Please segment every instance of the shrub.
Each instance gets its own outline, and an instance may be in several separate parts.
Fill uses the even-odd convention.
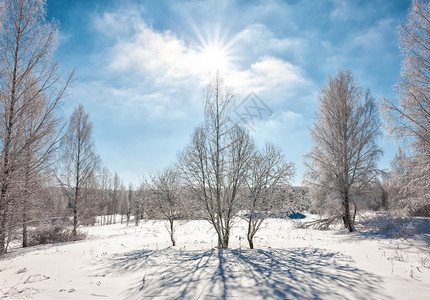
[[[86,233],[80,232],[78,231],[76,236],[73,235],[72,230],[66,227],[59,225],[53,225],[40,227],[36,229],[33,233],[30,238],[30,246],[45,244],[49,244],[67,242],[82,240],[86,238]]]

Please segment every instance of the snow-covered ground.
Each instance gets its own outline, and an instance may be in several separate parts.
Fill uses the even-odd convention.
[[[249,250],[245,239],[246,223],[238,219],[231,236],[231,250],[221,250],[215,249],[217,239],[214,231],[206,221],[181,221],[176,233],[178,246],[171,247],[165,221],[144,221],[138,226],[121,224],[83,228],[89,235],[87,241],[13,249],[0,260],[0,298],[11,299],[95,299],[99,298],[122,299],[289,299],[430,299],[430,219],[405,219],[384,217],[366,222],[357,233],[350,234],[342,230],[320,231],[309,229],[296,229],[292,220],[270,219],[255,238],[255,250]]]

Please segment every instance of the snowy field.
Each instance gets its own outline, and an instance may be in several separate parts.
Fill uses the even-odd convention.
[[[215,249],[217,239],[213,229],[204,221],[182,221],[177,228],[177,247],[171,247],[165,221],[143,221],[138,227],[121,224],[83,228],[88,234],[88,240],[71,243],[13,249],[0,260],[0,299],[96,299],[100,298],[117,299],[430,299],[430,219],[419,219],[381,218],[358,226],[359,232],[350,234],[342,230],[322,231],[307,229],[296,229],[292,220],[270,219],[255,238],[255,250],[249,250],[245,239],[246,223],[238,219],[231,237],[231,250],[221,250]]]

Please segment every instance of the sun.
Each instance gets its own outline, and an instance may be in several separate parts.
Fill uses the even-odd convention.
[[[223,24],[212,24],[209,26],[195,22],[191,18],[190,25],[195,35],[191,39],[191,47],[196,55],[196,69],[203,73],[213,75],[218,72],[224,75],[233,72],[237,69],[237,63],[238,59],[237,55],[236,38],[230,35],[228,28],[225,28]]]
[[[227,70],[229,66],[230,60],[229,54],[226,48],[216,44],[212,45],[206,45],[201,48],[200,55],[200,60],[201,66],[204,70],[212,73],[217,71],[221,71],[223,72]]]

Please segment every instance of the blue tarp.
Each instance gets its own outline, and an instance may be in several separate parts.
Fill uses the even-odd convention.
[[[269,218],[285,218],[287,217],[291,219],[303,219],[307,217],[303,214],[299,212],[291,211],[285,211],[287,212],[271,213],[269,216]],[[253,213],[253,219],[259,218],[262,217],[258,214],[260,213]],[[245,219],[250,217],[250,214],[246,213],[248,214],[244,214]]]

